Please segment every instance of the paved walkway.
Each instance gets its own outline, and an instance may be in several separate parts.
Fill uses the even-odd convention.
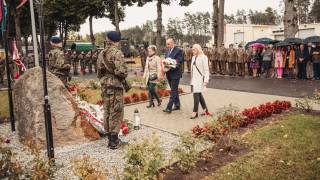
[[[132,120],[133,118],[133,113],[136,108],[139,110],[142,124],[150,126],[163,130],[176,134],[187,131],[191,130],[194,125],[200,124],[208,120],[206,117],[202,117],[195,120],[191,120],[190,118],[193,106],[193,99],[192,94],[182,95],[181,98],[182,110],[173,112],[170,114],[166,114],[162,112],[168,102],[168,98],[164,100],[162,107],[157,107],[149,109],[146,108],[147,103],[130,106],[125,107],[125,118]],[[223,108],[223,106],[227,106],[230,104],[237,106],[242,109],[255,106],[264,103],[277,100],[286,100],[290,101],[294,104],[295,98],[279,96],[260,94],[243,92],[226,90],[211,89],[207,89],[205,93],[205,97],[207,105],[210,111],[211,112],[216,113],[219,108]],[[182,87],[186,90],[186,85]],[[201,108],[199,108],[199,112],[201,112]]]

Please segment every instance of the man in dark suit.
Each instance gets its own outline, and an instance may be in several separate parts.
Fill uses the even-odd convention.
[[[165,58],[170,58],[176,60],[177,65],[176,68],[173,68],[166,72],[166,76],[168,80],[169,85],[171,89],[170,99],[168,104],[165,110],[163,110],[164,112],[169,113],[176,110],[180,110],[180,103],[179,96],[178,92],[179,82],[182,76],[181,66],[183,63],[183,51],[179,48],[174,46],[174,42],[173,39],[169,39],[166,41],[166,45],[169,51],[165,54]],[[174,104],[174,109],[173,107]]]
[[[312,79],[313,75],[312,76],[313,72],[312,73],[313,69],[312,67],[313,61],[313,52],[314,50],[312,46],[312,43],[309,42],[307,45],[307,48],[305,48],[306,50],[306,75],[307,79]]]
[[[298,67],[298,79],[304,79],[308,78],[306,76],[306,67],[308,55],[308,51],[309,50],[305,49],[304,44],[302,44],[301,43],[300,48],[298,48],[296,52],[296,56]]]

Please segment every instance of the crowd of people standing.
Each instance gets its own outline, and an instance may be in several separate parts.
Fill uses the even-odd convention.
[[[236,76],[246,76],[270,78],[286,78],[309,79],[320,80],[320,46],[313,45],[312,43],[307,43],[309,44],[292,45],[277,47],[270,45],[263,47],[250,47],[246,51],[242,45],[238,45],[237,50],[232,43],[228,46],[230,47],[226,49],[223,43],[219,48],[214,45],[211,47],[204,47],[203,53],[208,57],[210,66],[210,73],[214,74]],[[191,73],[192,47],[187,47],[184,51],[184,56],[187,72]]]

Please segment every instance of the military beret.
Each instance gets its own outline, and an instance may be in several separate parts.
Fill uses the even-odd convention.
[[[120,33],[116,31],[108,31],[106,35],[108,39],[114,42],[119,42],[121,39],[121,33]]]
[[[52,36],[50,42],[54,44],[58,44],[62,42],[61,38],[57,36],[53,36],[53,38]]]

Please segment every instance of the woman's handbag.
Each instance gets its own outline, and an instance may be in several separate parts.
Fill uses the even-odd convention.
[[[154,81],[158,79],[158,77],[156,73],[152,73],[154,74],[150,74],[149,77],[149,81]]]

